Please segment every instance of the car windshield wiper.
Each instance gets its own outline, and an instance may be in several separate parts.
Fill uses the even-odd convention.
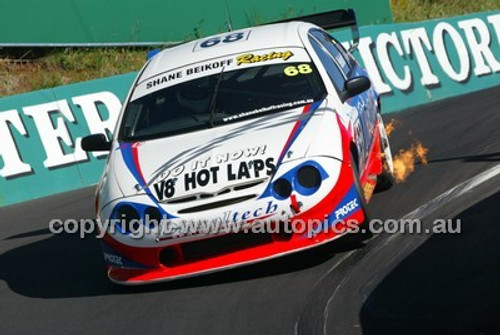
[[[223,67],[215,85],[213,94],[210,101],[209,107],[210,117],[209,124],[212,129],[214,127],[214,123],[216,106],[216,102],[219,88],[224,75],[224,71],[225,67]]]

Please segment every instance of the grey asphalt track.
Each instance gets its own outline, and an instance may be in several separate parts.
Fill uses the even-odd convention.
[[[382,233],[362,243],[347,239],[312,250],[276,260],[201,277],[142,287],[123,287],[110,283],[105,276],[99,242],[91,237],[84,239],[68,235],[51,235],[47,223],[53,218],[91,218],[93,214],[92,187],[0,209],[0,334],[124,334],[135,333],[158,334],[414,334],[500,334],[500,242],[500,178],[496,178],[443,207],[423,221],[427,227],[435,217],[462,219],[462,233],[457,235],[406,234],[394,237]],[[418,165],[407,181],[375,196],[369,206],[373,218],[399,218],[451,188],[500,163],[500,86],[491,89],[384,116],[385,120],[396,119],[400,125],[391,137],[393,152],[409,147],[417,138],[429,149],[429,165]]]

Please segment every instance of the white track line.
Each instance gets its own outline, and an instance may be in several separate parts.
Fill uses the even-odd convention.
[[[430,201],[405,215],[402,219],[422,219],[429,215],[444,205],[461,196],[500,174],[500,164],[499,164],[485,171],[466,181],[459,184]]]

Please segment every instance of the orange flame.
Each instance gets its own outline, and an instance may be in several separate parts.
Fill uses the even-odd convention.
[[[428,148],[424,147],[420,141],[416,141],[408,150],[401,149],[398,154],[394,157],[393,161],[394,169],[394,178],[397,183],[401,183],[405,181],[408,177],[414,170],[415,166],[415,163],[417,159],[423,164],[428,164],[427,154],[429,150]]]
[[[385,126],[385,130],[387,134],[388,138],[394,130],[395,130],[398,123],[395,119],[391,119],[391,121],[387,124]]]
[[[427,165],[428,163],[427,154],[429,150],[429,149],[424,147],[421,142],[417,141],[415,149],[415,151],[422,164]]]

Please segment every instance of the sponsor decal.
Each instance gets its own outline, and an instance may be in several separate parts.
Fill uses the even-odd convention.
[[[115,265],[123,266],[123,264],[122,257],[118,256],[119,255],[110,254],[105,252],[104,254],[103,252],[105,262],[108,263]]]
[[[134,89],[131,101],[138,99],[153,92],[191,80],[197,79],[203,77],[218,74],[223,70],[225,73],[238,70],[240,64],[247,63],[246,67],[251,67],[262,66],[262,62],[275,63],[290,59],[293,55],[293,59],[298,62],[309,62],[310,58],[305,50],[301,48],[292,48],[284,49],[269,49],[262,51],[262,54],[256,55],[252,53],[238,56],[239,52],[223,56],[218,60],[213,59],[207,60],[199,59],[197,63],[169,70],[165,72],[159,73],[147,79],[142,79]],[[237,61],[242,57],[241,62]]]
[[[117,266],[126,268],[145,269],[150,267],[133,261],[121,255],[113,248],[103,241],[101,241],[101,246],[103,253],[105,262],[109,265],[113,266]]]
[[[281,60],[286,61],[295,55],[289,50],[281,52],[277,52],[273,51],[268,53],[259,55],[251,53],[244,54],[236,57],[236,61],[238,66],[244,64],[250,64],[255,63],[264,62],[277,59],[283,59]]]
[[[221,69],[225,67],[231,66],[233,63],[233,59],[223,59],[223,60],[207,63],[197,66],[192,67],[188,67],[185,72],[186,72],[186,76],[190,76],[191,75],[200,73],[211,70],[217,69]]]
[[[153,188],[157,198],[160,201],[174,197],[177,193],[179,187],[186,192],[196,190],[210,185],[235,181],[242,181],[260,179],[272,175],[276,168],[273,157],[265,157],[259,158],[255,156],[265,156],[267,145],[243,149],[228,153],[219,154],[214,157],[210,156],[196,160],[188,164],[178,166],[172,169],[168,169],[159,176],[158,181],[153,184]]]
[[[158,240],[161,241],[182,237],[203,234],[226,232],[237,232],[241,230],[268,220],[278,211],[278,205],[272,201],[261,202],[259,205],[254,206],[247,210],[242,210],[236,211],[231,209],[225,211],[220,215],[211,219],[190,220],[172,221],[163,221],[160,228]]]
[[[330,215],[330,227],[335,223],[348,217],[356,211],[361,209],[360,201],[354,184],[347,193],[342,200],[333,211]]]
[[[148,89],[150,89],[158,85],[163,84],[167,82],[177,80],[175,79],[180,79],[184,76],[181,75],[184,74],[180,71],[176,71],[176,72],[166,74],[153,80],[147,82],[146,87]]]
[[[328,215],[328,219],[320,225],[311,231],[303,235],[303,237],[312,237],[318,234],[323,231],[327,231],[336,224],[343,221],[348,218],[357,211],[361,209],[360,201],[358,194],[354,185],[353,185],[332,212]]]
[[[242,211],[237,211],[231,210],[224,212],[223,218],[225,218],[224,222],[231,222],[235,223],[244,222],[252,220],[251,222],[255,222],[254,219],[258,219],[264,217],[268,217],[273,214],[277,212],[278,207],[279,206],[272,201],[269,201],[263,206],[256,207],[250,210]]]
[[[233,64],[233,59],[229,58],[230,59],[226,59],[205,63],[203,64],[185,68],[181,70],[177,70],[173,72],[169,72],[146,82],[146,89],[151,89],[157,86],[164,86],[166,87],[165,83],[173,84],[176,80],[184,79],[195,74],[199,74],[204,72],[222,68],[230,66]]]
[[[306,100],[301,100],[275,105],[264,107],[247,112],[243,112],[229,117],[223,118],[223,122],[228,122],[243,118],[257,114],[265,113],[270,111],[282,109],[287,108],[291,109],[291,108],[302,105],[307,104],[314,102],[314,100],[310,99]]]
[[[335,219],[341,219],[347,217],[351,213],[360,208],[357,198],[354,198],[346,203],[346,204],[340,207],[336,210],[334,212]]]

